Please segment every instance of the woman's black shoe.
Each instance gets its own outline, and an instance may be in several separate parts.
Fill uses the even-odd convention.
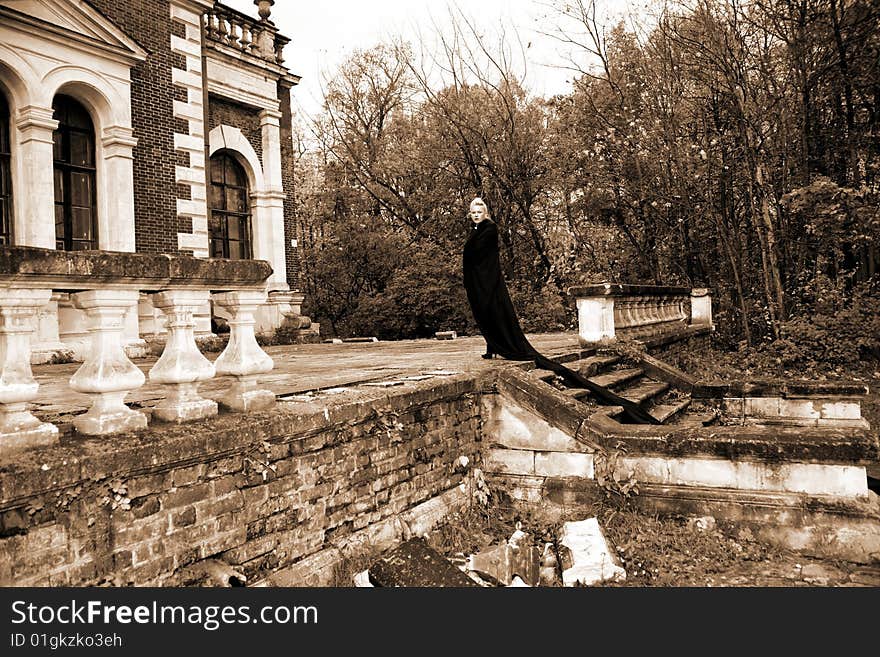
[[[490,352],[489,352],[482,354],[481,358],[482,357],[484,359],[490,359],[494,358],[494,353]]]

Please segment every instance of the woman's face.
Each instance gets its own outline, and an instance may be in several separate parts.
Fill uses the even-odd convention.
[[[484,220],[488,215],[485,204],[478,201],[476,202],[472,202],[469,209],[469,216],[475,225]]]

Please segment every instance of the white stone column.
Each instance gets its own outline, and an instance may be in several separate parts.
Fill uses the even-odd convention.
[[[262,138],[262,158],[264,182],[265,188],[262,192],[260,201],[266,209],[268,224],[271,235],[271,240],[265,253],[259,258],[268,260],[273,268],[273,273],[269,280],[269,289],[289,290],[286,277],[286,257],[284,223],[284,195],[282,169],[280,121],[282,114],[279,110],[264,109],[259,113]]]
[[[58,429],[51,424],[42,422],[28,410],[28,403],[36,398],[39,385],[33,377],[30,365],[30,342],[38,312],[49,302],[52,290],[4,289],[0,292],[0,456],[26,448],[53,444],[57,441]]]
[[[211,295],[216,306],[222,307],[229,315],[230,336],[227,346],[214,363],[217,375],[229,375],[235,377],[235,381],[228,392],[218,401],[226,409],[240,412],[263,409],[274,403],[276,397],[271,391],[257,388],[257,375],[273,370],[274,362],[262,349],[256,341],[254,330],[255,320],[254,315],[258,307],[266,302],[267,295],[266,291],[247,291],[243,292],[229,292]]]
[[[585,343],[592,343],[616,339],[615,331],[614,310],[615,301],[613,297],[585,297],[576,299],[579,328],[579,339]]]
[[[195,324],[194,313],[207,302],[210,292],[191,290],[167,290],[152,296],[154,307],[163,311],[167,319],[166,325],[170,334],[161,357],[150,370],[149,375],[151,382],[166,384],[167,397],[153,408],[153,417],[168,422],[184,422],[213,416],[217,414],[217,403],[198,394],[197,389],[199,382],[213,378],[215,374],[215,367],[199,350],[195,342],[194,331]]]
[[[15,201],[16,208],[14,229],[17,245],[55,249],[53,132],[59,124],[53,117],[53,109],[27,105],[17,112],[16,126],[19,132],[17,144],[16,155],[22,175],[16,180]]]
[[[714,329],[712,313],[711,297],[707,288],[694,288],[691,292],[691,325],[698,326],[707,326]]]
[[[254,258],[268,261],[272,267],[273,272],[268,280],[268,289],[273,290],[285,290],[289,289],[286,277],[286,256],[284,246],[284,218],[283,207],[284,193],[279,191],[256,191],[251,194],[253,213],[252,221],[253,235],[253,252]]]
[[[92,405],[86,413],[75,418],[73,424],[80,433],[88,435],[103,435],[136,430],[147,427],[146,415],[130,409],[122,402],[127,394],[143,385],[145,378],[144,373],[130,361],[123,348],[123,325],[125,313],[137,304],[139,294],[138,290],[94,290],[72,294],[71,298],[76,308],[83,310],[88,319],[91,343],[86,360],[69,381],[74,390],[91,395],[93,399]]]
[[[99,248],[103,250],[131,252],[135,252],[135,223],[133,169],[133,150],[138,141],[133,136],[132,128],[113,126],[103,130],[102,146],[103,152],[103,179],[101,186],[105,191],[104,212],[99,213],[98,220]]]

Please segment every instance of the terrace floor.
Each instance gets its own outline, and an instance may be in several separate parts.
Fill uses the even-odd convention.
[[[485,360],[479,357],[485,350],[485,343],[480,336],[445,340],[410,340],[387,342],[291,345],[264,347],[265,351],[273,358],[275,366],[272,372],[260,378],[260,383],[278,395],[292,395],[308,391],[390,380],[400,377],[422,375],[438,371],[477,372],[511,363],[502,359]],[[69,380],[81,363],[66,364],[33,366],[33,373],[40,387],[33,411],[40,419],[54,423],[63,431],[67,429],[73,416],[85,411],[90,405],[90,398],[69,388]],[[533,345],[544,354],[550,356],[571,352],[579,349],[577,333],[570,332],[528,336]],[[164,397],[164,386],[150,382],[149,377],[144,385],[127,396],[125,401],[135,407],[148,408]],[[200,385],[199,391],[204,397],[217,399],[229,385],[227,377],[217,377]],[[135,364],[147,374],[158,358],[134,359]],[[214,361],[220,353],[209,353],[205,356]]]

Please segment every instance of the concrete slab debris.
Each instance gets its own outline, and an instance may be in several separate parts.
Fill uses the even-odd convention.
[[[385,554],[369,567],[370,578],[375,586],[386,587],[475,587],[480,586],[447,559],[428,545],[424,538],[419,537],[408,540]]]
[[[507,543],[482,551],[469,557],[467,568],[493,580],[504,586],[509,586],[517,575],[529,586],[536,586],[539,581],[539,555],[537,549],[532,545],[530,537],[524,532],[516,530]]]
[[[606,539],[596,518],[590,518],[582,521],[568,522],[563,525],[559,543],[560,547],[559,556],[563,570],[562,574],[564,586],[591,586],[607,581],[624,581],[627,573],[619,564],[617,557],[609,550]]]

